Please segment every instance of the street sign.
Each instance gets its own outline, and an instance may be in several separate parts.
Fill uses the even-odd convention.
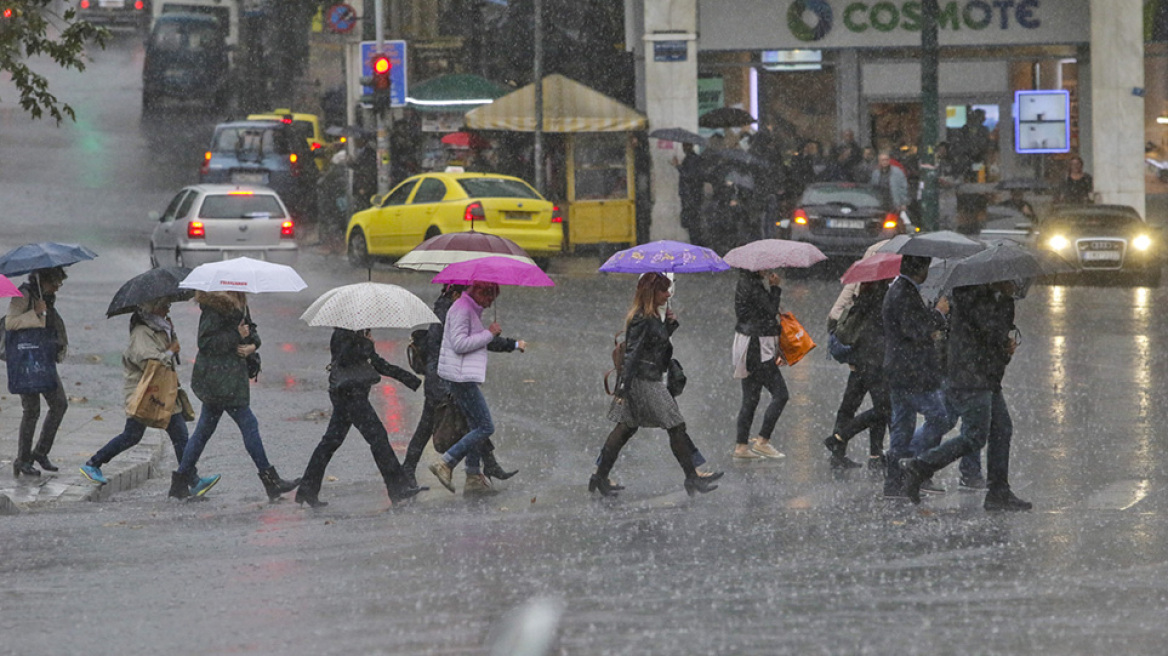
[[[327,9],[326,14],[326,19],[328,27],[332,32],[339,34],[346,34],[352,31],[356,25],[358,20],[357,14],[354,8],[347,4],[342,3],[334,5]]]
[[[405,41],[384,41],[383,52],[389,57],[392,64],[390,75],[390,107],[406,107],[407,89],[407,45]],[[372,69],[372,61],[377,52],[377,44],[373,41],[364,41],[360,43],[361,76],[372,77],[374,73]],[[374,91],[371,87],[362,86],[362,95],[372,96]]]

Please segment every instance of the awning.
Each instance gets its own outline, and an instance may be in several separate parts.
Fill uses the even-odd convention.
[[[506,95],[513,89],[495,83],[477,75],[463,74],[452,74],[440,76],[410,87],[410,94],[407,100],[408,105],[422,112],[452,112],[463,113],[474,108],[491,103],[496,99]]]
[[[557,74],[545,77],[543,81],[544,112],[543,131],[548,132],[611,132],[641,130],[647,126],[646,118],[636,111],[586,86]],[[517,90],[492,103],[467,112],[465,116],[466,127],[474,129],[532,132],[536,125],[534,113],[535,97],[533,84]]]

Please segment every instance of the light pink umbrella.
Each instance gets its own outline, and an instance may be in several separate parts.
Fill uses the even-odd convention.
[[[536,265],[496,255],[451,264],[432,279],[433,283],[470,285],[475,282],[492,282],[497,284],[533,287],[547,287],[554,286],[554,282]]]
[[[6,277],[0,274],[0,297],[21,297],[23,296],[15,284]]]
[[[754,271],[782,268],[807,268],[828,258],[816,247],[809,243],[780,239],[765,239],[752,242],[731,250],[722,259],[732,267]]]

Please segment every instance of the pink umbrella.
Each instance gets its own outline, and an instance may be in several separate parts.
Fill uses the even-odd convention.
[[[531,287],[554,287],[554,283],[538,266],[500,256],[490,256],[451,264],[432,279],[432,283],[455,284],[467,285],[476,282],[491,282],[503,285],[511,285]]]
[[[899,273],[902,259],[900,255],[892,253],[876,253],[853,263],[840,279],[841,283],[848,284],[885,280],[895,278]]]
[[[816,247],[809,243],[780,239],[765,239],[752,242],[729,251],[722,259],[732,267],[754,271],[782,268],[807,268],[828,258]]]
[[[15,284],[6,277],[0,274],[0,297],[19,297],[23,296]]]

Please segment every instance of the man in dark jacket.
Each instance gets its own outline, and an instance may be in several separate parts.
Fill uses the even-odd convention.
[[[949,401],[961,420],[961,435],[902,462],[905,492],[914,503],[919,503],[920,484],[934,472],[968,454],[976,452],[987,445],[987,475],[988,489],[984,504],[986,510],[1029,510],[1033,505],[1013,495],[1008,482],[1009,453],[1012,433],[1012,422],[1002,393],[1001,382],[1008,364],[1017,346],[1012,334],[1014,327],[1013,282],[1006,282],[959,288],[954,291],[954,307],[949,340]]]
[[[929,309],[921,297],[920,286],[927,278],[931,258],[905,255],[902,259],[900,274],[891,285],[884,299],[882,313],[885,341],[884,372],[891,403],[890,443],[884,490],[885,497],[903,497],[904,490],[899,460],[913,455],[913,445],[935,445],[951,427],[942,388],[942,372],[935,343],[940,339],[949,308],[947,299],[942,296],[934,309]],[[917,412],[925,416],[925,424],[914,439]]]
[[[674,163],[678,171],[678,184],[680,207],[680,220],[683,228],[687,230],[692,244],[705,245],[705,238],[702,232],[701,208],[704,198],[704,184],[706,180],[706,165],[702,155],[696,152],[693,144],[682,144],[684,159],[679,162],[675,158]]]

